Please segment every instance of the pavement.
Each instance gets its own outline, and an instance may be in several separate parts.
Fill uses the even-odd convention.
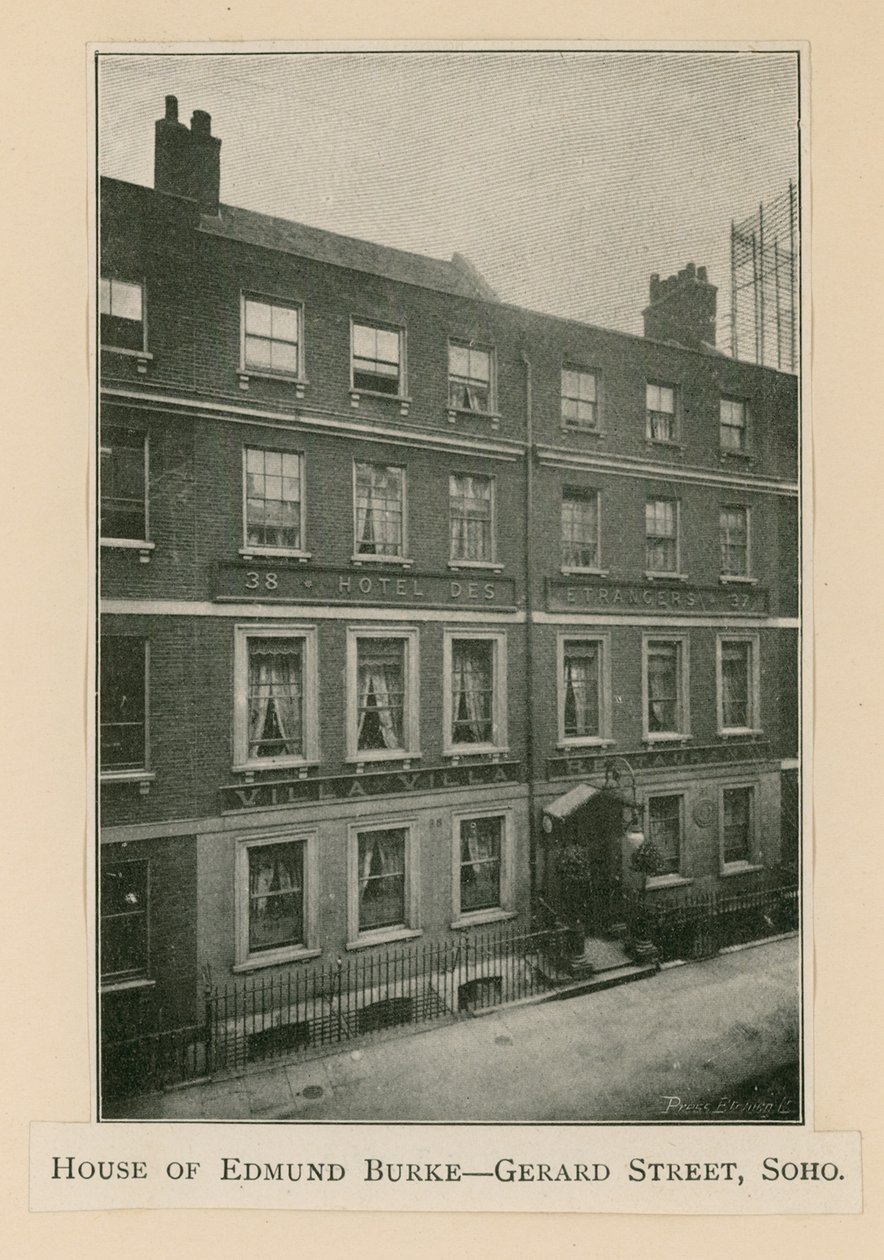
[[[499,1008],[493,1012],[396,1037],[366,1038],[324,1058],[293,1059],[234,1078],[192,1085],[125,1101],[109,1118],[173,1120],[442,1122],[521,1122],[797,1119],[793,1088],[788,1088],[799,1053],[799,940],[793,936],[732,951],[703,962],[667,968],[650,978],[565,1000]],[[751,1082],[769,1080],[767,1103]]]

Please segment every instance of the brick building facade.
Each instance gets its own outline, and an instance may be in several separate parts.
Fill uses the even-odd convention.
[[[158,126],[155,189],[101,180],[101,949],[105,1019],[121,1027],[147,999],[170,1025],[192,1019],[205,978],[271,972],[418,939],[432,943],[503,921],[526,927],[568,906],[556,855],[576,827],[595,850],[594,887],[609,894],[630,878],[626,826],[652,836],[661,861],[647,892],[747,882],[797,855],[798,424],[796,379],[713,352],[715,289],[692,266],[665,282],[653,276],[644,339],[506,306],[461,257],[444,263],[218,204],[220,145],[199,111],[188,130],[172,97]],[[611,926],[598,899],[584,926],[601,934]],[[610,758],[621,768],[612,818]]]

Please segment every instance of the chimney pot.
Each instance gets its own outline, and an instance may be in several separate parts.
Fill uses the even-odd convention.
[[[193,111],[191,122],[191,129],[193,136],[202,139],[210,137],[211,133],[211,117],[207,112],[200,110]]]
[[[175,123],[178,121],[178,103],[177,98],[173,95],[167,95],[165,98],[165,121]]]
[[[707,269],[690,262],[678,272],[661,281],[658,272],[650,276],[650,304],[644,311],[645,336],[650,339],[673,342],[697,349],[706,344],[714,345],[716,340],[716,310],[717,288],[708,282]]]

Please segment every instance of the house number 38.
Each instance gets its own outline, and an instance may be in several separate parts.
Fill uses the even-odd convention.
[[[262,574],[255,571],[248,571],[246,574],[245,584],[248,590],[255,590],[259,588],[261,584]],[[269,591],[278,589],[278,578],[276,573],[267,571],[263,575],[263,588]]]

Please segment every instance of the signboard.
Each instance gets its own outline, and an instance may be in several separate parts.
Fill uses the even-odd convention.
[[[766,615],[769,610],[769,594],[766,588],[745,585],[712,587],[653,582],[619,582],[576,577],[548,579],[546,595],[547,610],[551,612],[589,611],[594,612],[667,612],[675,614]]]
[[[292,804],[366,798],[383,795],[464,787],[472,787],[517,782],[521,766],[518,760],[404,770],[388,770],[321,778],[299,778],[227,785],[221,787],[222,808],[226,811],[270,808]]]
[[[337,569],[262,560],[217,565],[214,572],[213,599],[224,602],[308,603],[326,605],[387,605],[401,607],[498,609],[504,611],[515,611],[515,584],[513,579],[467,573],[415,573],[396,569],[384,571],[383,567]]]
[[[764,762],[769,760],[771,755],[770,745],[766,740],[746,743],[732,743],[690,747],[659,747],[628,751],[629,762],[634,769],[672,768],[744,762]],[[611,752],[584,755],[577,751],[572,754],[547,759],[547,779],[554,780],[604,773],[606,761],[610,760]]]

